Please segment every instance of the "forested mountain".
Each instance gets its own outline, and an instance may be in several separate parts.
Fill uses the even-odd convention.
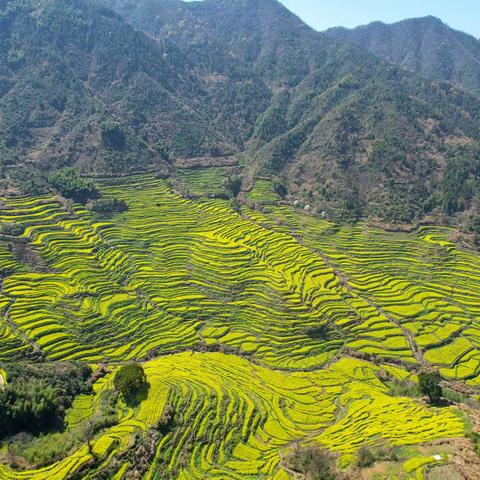
[[[93,2],[80,0],[54,1],[1,1],[0,26],[0,90],[1,129],[0,146],[2,167],[8,171],[19,165],[37,164],[44,168],[77,163],[92,171],[117,171],[143,168],[169,159],[171,155],[198,155],[204,153],[210,144],[221,148],[228,143],[211,124],[211,113],[205,98],[207,93],[196,77],[182,62],[172,62],[167,55],[163,55],[155,41],[132,28],[113,12]]]
[[[371,55],[332,40],[308,27],[274,0],[216,0],[188,3],[180,2],[108,0],[108,4],[139,30],[146,31],[162,42],[175,43],[206,84],[224,119],[246,110],[252,114],[243,118],[247,126],[256,118],[251,136],[246,128],[247,149],[252,160],[251,169],[257,173],[273,173],[287,177],[290,191],[299,192],[305,201],[347,216],[363,215],[376,216],[395,221],[410,221],[439,205],[448,214],[470,207],[477,173],[477,145],[480,124],[478,100],[447,85],[434,85],[386,63]],[[254,81],[269,99],[267,109],[244,88]],[[453,174],[466,179],[461,186]]]
[[[475,94],[480,96],[480,41],[468,34],[451,28],[439,19],[432,16],[410,19],[387,25],[381,22],[374,22],[368,25],[358,27],[354,29],[336,28],[329,29],[326,34],[340,41],[350,43],[368,50],[385,60],[408,70],[439,82],[444,81],[449,82]]]
[[[17,165],[36,164],[45,166],[78,165],[89,172],[130,171],[145,168],[161,168],[178,156],[207,156],[245,152],[247,160],[245,179],[261,174],[282,177],[290,193],[315,207],[349,219],[365,215],[397,222],[410,222],[436,209],[449,215],[472,208],[479,166],[478,145],[480,138],[480,100],[447,84],[437,85],[387,63],[377,57],[312,30],[275,0],[210,0],[188,3],[177,0],[65,0],[13,0],[1,2],[1,95],[2,161],[5,176],[23,176]]]

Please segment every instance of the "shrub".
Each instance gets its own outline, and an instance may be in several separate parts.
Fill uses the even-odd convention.
[[[283,183],[279,182],[275,182],[274,185],[274,190],[277,195],[281,198],[284,199],[287,195],[288,191],[287,188]]]
[[[365,468],[371,466],[375,461],[375,457],[372,450],[368,447],[366,446],[362,446],[359,450],[357,456],[357,465],[362,468]]]
[[[1,224],[0,229],[0,233],[4,235],[14,236],[18,236],[22,235],[25,229],[25,227],[23,224],[15,222],[5,222]]]
[[[480,434],[476,432],[470,432],[467,436],[472,442],[475,453],[480,456]]]
[[[237,198],[232,198],[230,202],[231,209],[238,213],[240,213],[241,209],[241,207],[240,203]]]
[[[326,452],[315,446],[307,447],[300,447],[296,446],[287,460],[288,466],[292,469],[303,474],[307,480],[334,480],[336,477],[334,466],[334,462],[331,456]]]
[[[225,182],[225,188],[232,198],[236,198],[240,192],[243,180],[241,177],[234,175],[236,176],[230,176]]]
[[[357,465],[362,468],[367,468],[374,464],[375,462],[380,461],[398,461],[399,458],[396,449],[389,445],[377,445],[372,447],[364,445],[359,450],[357,454]]]
[[[421,394],[419,390],[419,386],[415,383],[411,381],[407,380],[400,380],[394,379],[388,383],[389,389],[389,394],[396,397],[401,396],[414,397],[419,397]]]
[[[146,376],[143,367],[137,363],[130,363],[119,368],[114,377],[114,388],[128,401],[132,400],[146,385]]]

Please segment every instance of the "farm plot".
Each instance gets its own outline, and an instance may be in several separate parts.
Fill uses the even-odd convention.
[[[98,461],[93,468],[89,449],[83,445],[65,459],[39,471],[15,472],[0,465],[0,479],[64,479],[85,468],[85,478],[97,478],[100,470],[108,468],[110,478],[121,478],[130,466],[124,457],[139,436],[154,426],[169,403],[176,411],[176,427],[161,438],[148,478],[206,479],[288,478],[281,460],[293,442],[319,444],[338,454],[340,467],[351,464],[359,447],[382,439],[394,445],[408,445],[463,435],[463,424],[451,408],[432,410],[410,399],[392,397],[374,373],[379,367],[352,357],[377,358],[379,364],[396,362],[402,365],[429,364],[438,368],[445,379],[462,380],[475,387],[480,383],[480,256],[457,248],[449,240],[450,230],[428,227],[413,234],[391,234],[363,225],[341,226],[309,216],[289,207],[271,205],[260,211],[243,206],[240,212],[232,211],[228,202],[203,196],[204,187],[219,176],[208,170],[204,177],[186,176],[182,181],[203,198],[193,202],[174,192],[168,182],[145,174],[101,184],[103,196],[125,200],[129,210],[108,217],[93,213],[78,204],[67,208],[54,197],[1,199],[0,222],[21,222],[25,233],[0,243],[0,359],[29,358],[42,352],[49,359],[111,363],[158,358],[144,364],[150,384],[149,396],[137,409],[121,408],[120,424],[100,432],[92,445]],[[94,396],[78,396],[66,419],[69,428],[76,428],[94,415],[100,398],[111,386],[111,376],[96,383]],[[405,371],[384,366],[403,379]],[[211,350],[232,353],[197,353]]]
[[[167,403],[174,407],[176,427],[162,437],[147,478],[225,479],[274,478],[283,472],[281,452],[287,452],[293,442],[323,445],[338,453],[340,466],[346,466],[352,461],[359,446],[383,439],[394,445],[411,445],[440,438],[456,437],[463,434],[463,423],[451,409],[429,409],[409,399],[388,397],[386,388],[375,376],[376,367],[360,360],[344,359],[321,371],[288,373],[257,366],[236,356],[217,353],[198,354],[182,353],[147,362],[144,366],[150,386],[147,399],[134,409],[124,408],[118,424],[99,433],[92,443],[98,461],[90,465],[91,455],[84,445],[67,458],[45,469],[25,472],[17,472],[0,466],[0,480],[13,480],[25,478],[62,480],[82,468],[85,478],[97,478],[104,469],[113,477],[117,470],[128,469],[122,463],[110,464],[112,454],[118,456],[132,448],[136,432],[144,435],[160,418]],[[99,381],[90,402],[82,396],[75,403],[67,418],[74,423],[84,420],[94,411],[99,399],[111,386],[111,376]]]
[[[322,366],[344,348],[413,364],[421,360],[440,368],[446,378],[463,379],[475,386],[480,366],[478,316],[480,312],[480,259],[477,255],[460,250],[448,241],[449,229],[425,228],[413,235],[388,233],[361,225],[339,227],[329,222],[304,215],[291,208],[270,206],[263,213],[244,207],[240,215],[230,209],[227,202],[216,200],[190,201],[172,192],[166,182],[144,174],[101,186],[103,195],[126,200],[130,210],[105,219],[78,206],[68,212],[53,198],[3,199],[0,221],[21,219],[26,228],[22,237],[49,268],[37,273],[14,259],[7,250],[0,258],[8,269],[14,267],[5,278],[0,354],[33,347],[43,350],[51,359],[118,360],[141,358],[153,353],[172,353],[182,349],[223,345],[251,356],[265,365],[298,370]]]
[[[47,207],[47,218],[42,218],[35,202],[26,205],[23,212],[28,220],[24,236],[47,263],[51,273],[20,273],[9,276],[4,283],[4,291],[12,301],[7,311],[13,326],[52,359],[79,359],[91,361],[140,358],[153,351],[167,353],[201,344],[223,344],[254,356],[267,365],[300,369],[324,364],[343,346],[345,336],[355,334],[349,328],[371,320],[368,305],[345,288],[329,266],[319,257],[287,234],[271,230],[239,215],[218,201],[190,202],[171,192],[164,181],[143,176],[103,189],[104,195],[125,199],[129,206],[128,211],[109,219],[98,218],[80,207],[69,213],[42,200]],[[413,361],[400,329],[383,317],[383,327],[389,331],[392,355]],[[328,327],[331,331],[326,338],[320,338],[318,331]]]
[[[227,176],[227,172],[225,168],[219,167],[210,167],[212,168],[194,169],[183,169],[178,172],[176,180],[177,187],[186,194],[197,196],[213,196],[225,193],[224,182]]]
[[[438,367],[446,378],[464,380],[473,385],[478,385],[480,355],[478,321],[480,301],[480,258],[477,254],[459,249],[449,239],[451,229],[436,227],[424,227],[415,234],[392,234],[363,225],[340,227],[324,220],[303,217],[294,210],[287,207],[275,207],[265,215],[270,219],[269,228],[293,232],[303,245],[315,252],[333,269],[340,274],[351,295],[357,295],[370,306],[381,319],[355,326],[356,338],[346,344],[357,350],[382,356],[392,356],[392,349],[406,344],[400,339],[383,330],[384,318],[400,328],[402,336],[410,343],[414,342],[424,361]]]

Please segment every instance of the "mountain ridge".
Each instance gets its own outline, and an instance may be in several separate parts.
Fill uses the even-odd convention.
[[[340,41],[353,44],[369,51],[385,60],[436,81],[447,81],[475,94],[480,96],[480,41],[473,36],[459,30],[453,29],[437,17],[431,16],[412,18],[389,24],[377,21],[351,29],[340,27],[331,28],[324,33]]]

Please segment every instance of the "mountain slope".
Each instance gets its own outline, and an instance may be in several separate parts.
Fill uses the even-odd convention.
[[[437,86],[388,64],[369,54],[335,41],[309,28],[274,0],[211,0],[189,3],[152,0],[133,2],[126,0],[108,0],[108,4],[133,25],[163,42],[174,42],[203,79],[208,79],[208,89],[220,107],[225,105],[221,91],[238,92],[237,78],[254,79],[269,89],[271,98],[268,108],[257,117],[246,147],[251,160],[247,178],[259,174],[275,174],[287,179],[290,191],[315,207],[337,215],[352,217],[363,215],[407,223],[437,208],[449,214],[471,207],[474,187],[463,193],[450,190],[458,187],[457,182],[444,181],[446,164],[454,171],[458,162],[462,163],[463,175],[476,186],[476,149],[480,135],[480,101],[447,85]],[[235,94],[235,111],[248,108],[244,98]],[[456,197],[458,201],[445,206],[445,197]],[[258,109],[248,120],[254,119]]]
[[[480,42],[472,36],[460,31],[454,30],[437,18],[431,16],[427,17],[411,19],[388,25],[381,22],[376,22],[350,30],[343,28],[332,28],[324,33],[339,41],[351,43],[369,51],[389,62],[436,81],[447,81],[475,94],[480,96]]]
[[[480,100],[448,85],[438,86],[389,64],[368,53],[336,41],[311,29],[275,0],[207,0],[203,2],[182,2],[178,0],[102,0],[102,4],[88,0],[4,1],[2,23],[2,111],[4,175],[11,175],[13,165],[37,164],[47,166],[75,163],[90,172],[118,172],[160,167],[178,156],[219,155],[230,152],[246,152],[245,189],[260,175],[278,176],[286,183],[291,195],[332,216],[351,218],[366,216],[396,222],[411,222],[434,210],[450,215],[473,209],[478,179],[478,146],[480,139]]]
[[[163,163],[169,151],[172,155],[196,155],[205,151],[205,144],[210,140],[222,146],[222,136],[210,124],[210,117],[204,97],[206,93],[195,77],[180,65],[174,65],[159,52],[157,44],[145,35],[135,31],[112,12],[91,2],[78,0],[65,1],[8,1],[0,14],[0,39],[2,46],[0,57],[1,112],[0,127],[3,132],[0,143],[2,165],[8,169],[28,163],[37,164],[43,167],[76,163],[85,165],[88,170],[116,171],[142,168]]]

